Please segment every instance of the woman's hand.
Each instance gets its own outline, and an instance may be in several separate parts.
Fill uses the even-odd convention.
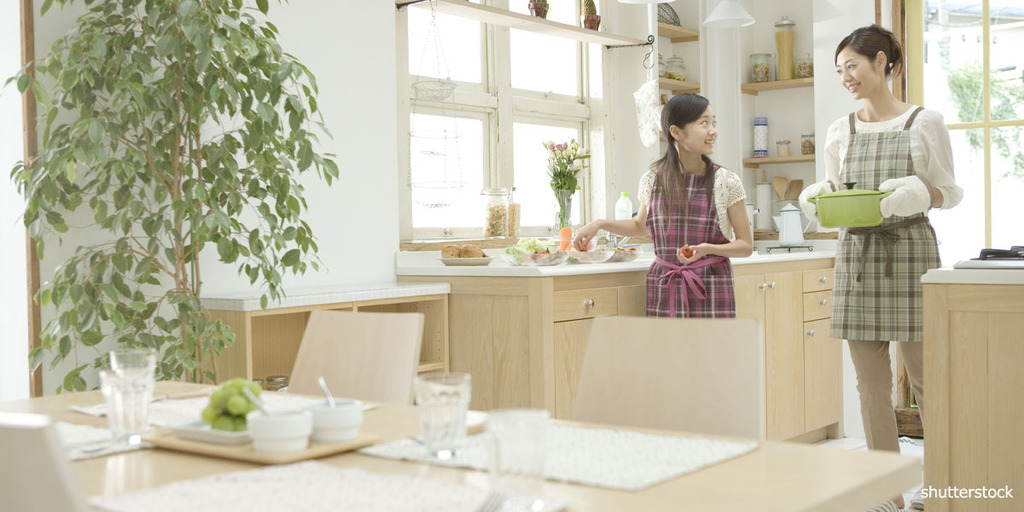
[[[707,255],[711,255],[714,245],[706,243],[702,243],[697,245],[687,246],[680,247],[677,251],[677,258],[681,264],[689,264]]]
[[[592,243],[594,237],[599,229],[598,221],[593,221],[578,230],[573,241],[573,246],[579,251],[587,251]]]

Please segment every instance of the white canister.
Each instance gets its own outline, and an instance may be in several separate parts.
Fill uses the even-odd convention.
[[[770,215],[771,201],[771,185],[767,183],[759,183],[756,188],[756,204],[758,211],[755,217],[754,229],[765,230],[771,229],[771,219]]]
[[[753,156],[756,158],[768,157],[768,124],[767,117],[754,117],[753,144]]]

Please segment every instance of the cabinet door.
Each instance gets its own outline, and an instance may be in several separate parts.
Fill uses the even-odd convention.
[[[787,439],[804,433],[804,378],[802,285],[803,277],[800,271],[765,274],[767,289],[765,303],[765,345],[767,403],[767,439]]]
[[[572,418],[572,405],[575,400],[587,345],[587,340],[593,322],[592,318],[554,323],[555,402],[554,418],[567,420]]]
[[[765,289],[761,287],[765,283],[763,275],[752,275],[748,276],[738,276],[734,277],[734,286],[736,306],[736,318],[753,319],[759,320],[763,327],[765,318]]]
[[[618,292],[618,307],[617,316],[646,316],[646,302],[647,294],[646,285],[634,285],[632,286],[621,286],[617,288]]]
[[[811,430],[830,425],[840,420],[842,405],[842,348],[841,341],[830,337],[831,318],[804,323],[804,339],[805,397],[805,414],[806,430]]]

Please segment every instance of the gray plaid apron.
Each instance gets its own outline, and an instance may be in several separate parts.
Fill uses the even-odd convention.
[[[928,269],[940,267],[940,262],[934,230],[923,213],[906,217],[890,216],[877,228],[840,229],[836,258],[832,334],[834,338],[852,340],[919,342],[923,339],[922,312],[923,293],[920,278]],[[847,154],[839,177],[844,183],[855,182],[855,189],[876,190],[884,180],[915,175],[910,146],[909,128],[922,108],[918,106],[900,131],[856,133],[856,113],[850,113],[850,133]]]

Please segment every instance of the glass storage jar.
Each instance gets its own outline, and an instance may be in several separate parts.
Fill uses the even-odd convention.
[[[771,54],[765,53],[750,54],[751,76],[751,81],[754,83],[761,83],[770,81],[770,70]]]
[[[484,222],[483,237],[504,237],[508,236],[508,220],[509,188],[487,188],[482,190],[484,209]]]
[[[684,61],[681,57],[673,56],[667,59],[665,70],[666,74],[665,73],[666,78],[669,78],[682,81],[686,79],[687,75],[687,69]]]
[[[796,78],[809,78],[814,76],[813,67],[813,60],[810,53],[806,53],[796,59],[796,68],[795,70]]]
[[[788,139],[781,139],[776,141],[777,147],[777,157],[786,157],[790,156],[790,147],[791,141]]]
[[[781,20],[775,23],[776,31],[775,36],[778,61],[777,74],[777,80],[786,80],[794,78],[794,68],[793,63],[794,55],[795,33],[795,23],[785,15]]]
[[[658,76],[662,77],[666,77],[666,65],[663,56],[659,52],[658,57]]]
[[[801,155],[810,155],[815,153],[815,132],[803,132],[801,135]]]
[[[521,231],[521,219],[520,215],[521,211],[521,204],[516,200],[515,195],[516,188],[512,187],[509,194],[508,213],[508,231],[507,236],[519,238]]]

